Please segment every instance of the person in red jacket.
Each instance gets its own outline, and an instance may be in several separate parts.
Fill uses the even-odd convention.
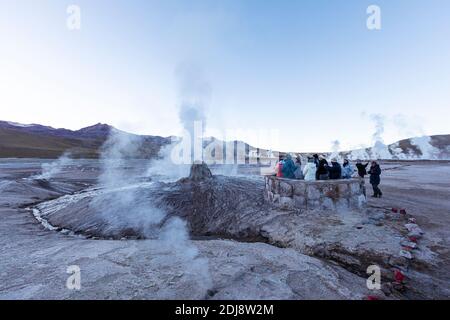
[[[283,171],[284,160],[283,156],[279,156],[279,160],[276,165],[275,168],[276,176],[282,178],[283,176],[282,169]]]

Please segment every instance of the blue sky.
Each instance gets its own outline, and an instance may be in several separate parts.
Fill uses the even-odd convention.
[[[383,139],[390,142],[413,135],[449,133],[450,103],[450,2],[446,0],[398,0],[394,1],[336,0],[294,1],[222,0],[167,1],[59,0],[0,0],[0,119],[28,123],[37,123],[76,129],[99,122],[108,123],[127,131],[143,134],[173,135],[179,133],[181,126],[178,117],[181,95],[176,72],[181,66],[192,66],[207,85],[209,94],[204,98],[207,117],[207,134],[236,130],[236,137],[262,147],[295,151],[325,151],[330,149],[332,141],[339,140],[343,149],[371,145],[374,128],[370,114],[381,114],[387,120]],[[366,28],[366,9],[371,3],[381,7],[382,30],[371,31]],[[67,6],[77,4],[81,10],[81,31],[69,31],[66,26]],[[278,131],[280,138],[273,142],[245,132]]]

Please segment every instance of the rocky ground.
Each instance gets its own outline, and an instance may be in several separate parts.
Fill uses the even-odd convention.
[[[369,295],[384,299],[425,298],[450,298],[449,241],[450,199],[446,198],[450,181],[450,165],[445,163],[386,164],[382,185],[385,197],[381,199],[370,199],[368,211],[333,214],[325,212],[296,213],[267,207],[264,202],[262,190],[264,183],[257,177],[216,177],[207,181],[186,181],[174,183],[144,185],[139,191],[143,196],[130,199],[138,207],[137,199],[150,199],[153,207],[167,210],[167,216],[181,216],[187,221],[194,239],[176,247],[166,240],[133,240],[125,234],[108,234],[114,241],[98,235],[98,239],[88,232],[106,224],[104,215],[98,217],[88,201],[73,201],[60,208],[47,201],[75,194],[95,184],[99,166],[94,162],[80,162],[67,168],[50,181],[23,179],[40,172],[40,162],[22,161],[0,161],[0,298],[9,299],[206,299],[366,299]],[[407,232],[404,226],[412,216],[425,233],[412,253],[413,260],[399,255]],[[57,228],[79,229],[78,235],[59,230],[50,231],[37,221],[29,207],[52,206],[48,221]],[[373,263],[382,268],[383,291],[369,291],[366,286],[366,267]],[[80,265],[82,286],[80,291],[66,289],[67,269],[70,265]],[[395,284],[394,270],[400,270],[406,277],[403,285]],[[391,207],[406,208],[408,215],[394,214]],[[104,228],[108,233],[118,231]],[[92,224],[76,223],[81,220]]]

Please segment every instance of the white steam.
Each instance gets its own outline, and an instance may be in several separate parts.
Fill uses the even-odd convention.
[[[182,262],[185,275],[197,286],[206,290],[210,289],[212,283],[208,268],[208,260],[200,257],[197,249],[190,239],[186,223],[179,218],[168,218],[165,211],[153,205],[149,189],[159,187],[158,182],[142,181],[144,177],[150,173],[160,170],[159,175],[169,175],[174,173],[175,167],[168,162],[166,157],[155,162],[149,168],[141,163],[134,165],[136,160],[132,160],[142,151],[143,138],[118,131],[112,131],[108,139],[103,146],[101,158],[102,171],[99,177],[99,183],[105,188],[105,192],[93,199],[92,206],[101,216],[110,229],[121,230],[133,229],[149,239],[160,240],[162,244],[177,260]],[[166,156],[171,148],[162,148],[161,155]]]
[[[329,157],[329,161],[330,160],[334,158],[335,158],[339,161],[341,160],[340,149],[341,149],[340,142],[339,140],[336,140],[332,141],[332,146],[331,148],[332,152]]]
[[[211,95],[211,87],[205,78],[201,69],[197,65],[186,63],[178,66],[174,73],[177,80],[180,104],[179,105],[179,121],[183,128],[183,132],[180,139],[172,139],[172,143],[164,147],[160,150],[158,159],[153,160],[148,170],[147,174],[153,178],[161,181],[173,181],[185,177],[189,174],[190,166],[194,161],[203,161],[203,145],[204,133],[206,126],[206,108],[209,103]]]
[[[349,153],[349,158],[354,160],[357,159],[367,160],[374,159],[387,159],[416,160],[420,159],[427,160],[436,160],[441,158],[441,151],[432,145],[432,138],[424,134],[419,121],[407,117],[402,115],[397,115],[390,118],[380,114],[372,114],[368,116],[374,125],[374,132],[372,135],[372,146],[370,149],[363,146]],[[386,125],[390,125],[398,131],[398,133],[404,136],[413,137],[408,140],[400,143],[396,142],[389,146],[385,144],[383,136],[385,132]]]
[[[388,147],[384,142],[383,138],[383,134],[385,130],[385,117],[380,114],[373,114],[369,117],[374,123],[375,127],[375,131],[372,136],[373,143],[373,147],[371,149],[371,159],[391,159],[392,156]]]
[[[439,157],[439,150],[433,146],[432,147],[431,141],[431,137],[427,136],[424,136],[420,137],[415,137],[411,139],[411,143],[412,145],[417,147],[421,154],[416,156],[420,159],[438,159]]]
[[[70,153],[66,151],[63,155],[56,160],[50,163],[46,163],[42,164],[42,170],[41,174],[30,177],[33,179],[43,179],[48,180],[54,177],[63,171],[64,168],[72,164],[72,160],[70,157]]]

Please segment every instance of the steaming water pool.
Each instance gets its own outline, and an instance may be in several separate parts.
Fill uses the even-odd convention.
[[[76,193],[62,196],[58,198],[40,203],[38,205],[28,208],[33,214],[36,219],[48,230],[55,231],[59,231],[65,234],[78,234],[78,232],[52,224],[51,217],[55,214],[66,211],[69,212],[73,212],[74,207],[76,209],[78,204],[88,201],[90,203],[89,206],[93,211],[100,209],[95,205],[95,199],[110,195],[116,199],[120,199],[120,195],[128,194],[127,195],[141,192],[143,190],[153,187],[156,183],[147,181],[144,182],[112,188],[99,187],[99,186],[89,188]],[[130,207],[128,208],[124,207],[120,208],[126,217],[126,209],[133,210],[136,208]],[[109,204],[114,207],[114,200]],[[121,204],[132,204],[125,201]],[[106,211],[109,209],[105,207],[104,210]],[[134,198],[130,198],[131,202]]]

